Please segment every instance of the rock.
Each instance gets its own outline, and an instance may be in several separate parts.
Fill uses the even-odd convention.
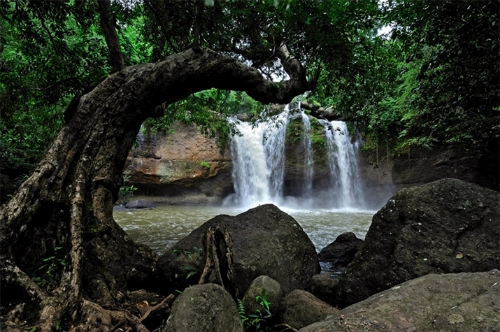
[[[456,179],[444,179],[421,186],[401,190],[389,200],[387,204],[374,216],[363,245],[340,279],[336,303],[343,307],[361,301],[376,293],[408,280],[431,273],[479,272],[486,271],[498,267],[500,248],[499,240],[500,234],[499,218],[500,212],[500,193]]]
[[[174,302],[172,306],[172,310],[167,322],[166,329],[167,332],[226,332],[230,331],[239,332],[244,332],[240,319],[236,304],[229,293],[224,290],[221,286],[213,284],[206,284],[202,285],[196,285],[185,289],[179,297]]]
[[[171,205],[190,204],[202,205],[221,203],[223,198],[234,191],[231,175],[231,160],[229,147],[220,148],[215,138],[211,138],[201,133],[199,127],[176,122],[169,128],[168,133],[155,133],[151,132],[139,133],[137,140],[139,144],[131,150],[127,159],[126,168],[128,175],[127,184],[132,184],[138,188],[134,195],[161,196]]]
[[[337,331],[350,332],[366,331],[379,332],[422,331],[500,331],[500,271],[494,270],[489,272],[446,274],[439,275],[431,274],[409,281],[382,292],[376,294],[361,302],[352,305],[340,311],[331,317],[301,329],[300,332],[320,332],[324,331],[333,332]]]
[[[267,204],[249,210],[237,216],[220,215],[213,218],[202,225],[185,238],[177,243],[173,248],[159,258],[158,263],[160,272],[163,276],[164,284],[170,288],[166,291],[180,290],[189,285],[197,282],[201,274],[204,263],[198,249],[202,247],[202,237],[206,230],[212,225],[218,224],[222,227],[226,227],[232,236],[233,250],[233,259],[236,281],[240,296],[244,294],[252,281],[259,276],[266,275],[279,282],[285,294],[294,289],[306,289],[312,275],[319,273],[320,269],[314,245],[298,223],[290,216],[271,204]],[[196,271],[198,275],[189,276],[191,272]],[[182,253],[186,252],[191,252],[189,256]]]
[[[151,201],[147,200],[137,200],[130,202],[125,205],[125,208],[130,209],[138,209],[149,208],[153,208],[155,207],[155,203]]]
[[[309,291],[318,298],[323,301],[330,304],[334,304],[335,302],[337,287],[339,280],[335,278],[333,278],[330,274],[322,273],[313,276],[311,280],[311,285]]]
[[[290,293],[282,300],[280,314],[281,319],[284,324],[287,324],[296,329],[299,329],[324,319],[331,315],[336,314],[339,310],[318,299],[312,294],[303,290],[295,290]]]
[[[271,304],[270,306],[270,310],[272,314],[276,314],[278,312],[282,295],[281,285],[275,280],[267,276],[260,276],[253,280],[246,292],[242,300],[247,315],[257,312],[257,310],[263,311],[262,306],[256,301],[256,297],[261,295],[264,289],[268,300]]]
[[[126,206],[120,205],[116,205],[114,206],[113,207],[113,212],[123,212],[125,211],[126,213],[127,209],[127,208],[124,207]]]
[[[346,267],[353,260],[354,256],[359,249],[363,243],[363,240],[357,238],[355,234],[351,232],[347,232],[338,236],[335,241],[330,244],[326,247],[321,250],[318,256],[320,262],[325,262],[329,263],[332,269],[336,269],[342,267]]]

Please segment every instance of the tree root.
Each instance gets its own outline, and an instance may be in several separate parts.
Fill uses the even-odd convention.
[[[234,277],[234,271],[232,253],[232,241],[230,233],[225,229],[222,231],[218,225],[208,228],[203,238],[203,249],[205,261],[205,266],[202,274],[199,280],[198,284],[213,283],[219,284],[229,292],[235,300],[238,298],[238,291]]]

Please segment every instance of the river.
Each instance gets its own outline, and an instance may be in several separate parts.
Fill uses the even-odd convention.
[[[116,221],[129,235],[136,242],[147,245],[154,251],[161,254],[206,221],[219,214],[236,215],[245,211],[237,208],[223,207],[185,206],[161,206],[153,209],[147,209],[120,211],[114,211],[114,217]],[[300,224],[315,246],[318,252],[323,248],[335,240],[337,236],[345,232],[354,232],[358,238],[364,239],[375,211],[311,210],[297,210],[281,208],[292,216]]]

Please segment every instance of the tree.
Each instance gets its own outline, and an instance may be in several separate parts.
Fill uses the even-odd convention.
[[[89,91],[73,99],[65,113],[65,123],[34,171],[0,212],[0,264],[2,295],[1,316],[10,318],[11,328],[22,328],[14,320],[27,321],[26,325],[46,331],[56,329],[109,328],[124,318],[138,330],[146,330],[142,324],[124,312],[105,308],[114,308],[128,290],[140,287],[152,289],[157,284],[154,255],[146,248],[135,244],[113,220],[112,209],[122,182],[122,172],[127,155],[143,122],[148,118],[162,116],[170,105],[200,91],[213,88],[246,92],[252,98],[263,103],[288,103],[296,96],[314,88],[319,67],[331,70],[350,59],[348,34],[334,23],[347,20],[340,13],[360,15],[359,8],[343,1],[319,2],[301,1],[281,3],[272,1],[252,2],[217,2],[211,7],[202,6],[200,1],[145,2],[147,27],[159,34],[153,56],[158,62],[122,66],[120,46],[110,26],[114,21],[110,15],[120,15],[132,9],[118,2],[99,1],[100,6],[87,2],[49,2],[29,1],[13,6],[1,4],[6,17],[15,18],[19,12],[23,16],[17,19],[18,27],[26,26],[30,36],[38,37],[36,44],[49,42],[55,52],[60,48],[59,41],[76,26],[95,21],[99,13],[114,72]],[[306,24],[318,24],[324,32],[331,32],[330,38],[318,38],[315,28],[310,27],[299,33],[305,19]],[[54,26],[69,17],[78,22],[73,28],[63,24],[59,36]],[[272,72],[287,74],[287,79],[277,82],[268,79]],[[40,38],[36,26],[46,26],[47,35]],[[314,75],[308,75],[303,63],[312,66]],[[76,10],[79,5],[87,8],[85,16]],[[373,8],[375,1],[365,1],[366,8]],[[321,44],[339,49],[322,50]],[[170,15],[168,21],[162,15]]]

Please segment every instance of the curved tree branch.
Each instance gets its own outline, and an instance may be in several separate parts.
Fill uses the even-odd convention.
[[[78,101],[74,112],[40,162],[37,168],[0,212],[0,272],[2,289],[16,289],[16,294],[10,294],[10,303],[21,296],[30,297],[34,305],[23,309],[40,308],[30,323],[34,325],[39,318],[41,330],[53,330],[59,322],[87,322],[91,313],[85,311],[85,302],[93,301],[101,306],[113,306],[131,285],[140,284],[141,288],[153,287],[156,276],[155,258],[152,253],[135,244],[114,221],[112,209],[122,182],[122,172],[127,157],[142,124],[148,117],[161,115],[161,104],[179,101],[196,92],[211,88],[245,91],[253,98],[264,103],[288,103],[296,96],[312,88],[306,79],[306,72],[299,62],[288,56],[284,62],[291,79],[278,83],[267,81],[257,69],[248,66],[229,56],[207,49],[196,52],[192,49],[168,57],[162,62],[127,67],[109,76]],[[31,278],[39,276],[45,258],[52,256],[56,246],[67,264],[59,267],[50,276],[50,287],[35,285]],[[96,320],[91,327],[97,330],[113,327]],[[15,304],[6,310],[11,313],[19,309]]]

